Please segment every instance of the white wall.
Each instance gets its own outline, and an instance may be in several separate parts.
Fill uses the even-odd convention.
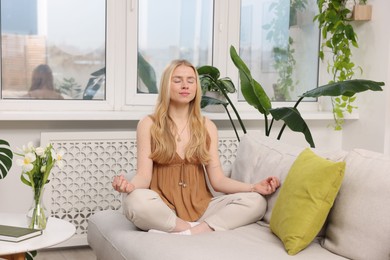
[[[368,22],[354,22],[354,27],[358,35],[359,48],[354,51],[353,60],[364,69],[364,73],[362,78],[385,82],[384,92],[366,92],[358,96],[358,102],[360,119],[346,124],[343,131],[343,140],[342,147],[348,150],[356,147],[360,147],[373,150],[380,152],[384,152],[385,148],[385,136],[390,131],[388,122],[389,112],[389,108],[388,104],[390,101],[388,92],[390,71],[389,64],[390,36],[388,32],[389,28],[390,20],[388,13],[390,9],[390,1],[370,0],[369,2],[373,7],[372,20]],[[387,139],[387,148],[390,142]]]
[[[390,92],[389,87],[388,85],[385,89],[386,100],[385,113],[385,133],[384,146],[384,150],[385,154],[390,155]],[[387,54],[387,65],[388,63],[386,82],[390,83],[390,50]],[[389,42],[389,50],[390,48],[390,40]],[[385,54],[384,57],[386,57]]]

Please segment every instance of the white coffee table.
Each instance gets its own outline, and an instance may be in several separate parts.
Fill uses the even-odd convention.
[[[42,235],[19,242],[14,242],[0,241],[0,257],[8,259],[25,259],[24,256],[25,252],[32,251],[40,249],[49,247],[60,243],[68,239],[74,235],[76,229],[74,225],[66,221],[57,218],[49,217],[46,228]],[[0,213],[0,224],[5,225],[12,225],[16,226],[27,227],[27,220],[25,214]]]

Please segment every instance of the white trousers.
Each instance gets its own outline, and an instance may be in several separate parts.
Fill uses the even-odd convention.
[[[219,196],[212,199],[205,212],[197,222],[206,222],[210,227],[216,231],[230,230],[238,227],[253,223],[261,219],[265,213],[267,205],[266,199],[261,195],[255,192],[245,192]],[[123,205],[125,214],[128,219],[134,223],[134,225],[143,230],[156,229],[168,232],[172,231],[176,225],[176,221],[177,217],[175,212],[166,205],[157,193],[149,189],[137,189],[125,196]]]

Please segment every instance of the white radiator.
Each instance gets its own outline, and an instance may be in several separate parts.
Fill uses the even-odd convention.
[[[114,132],[49,132],[41,133],[41,146],[51,142],[56,150],[60,149],[64,151],[64,166],[61,170],[57,167],[53,168],[50,180],[45,190],[45,203],[52,216],[69,221],[76,226],[76,234],[70,239],[56,247],[87,245],[87,232],[88,218],[97,211],[109,209],[116,210],[121,210],[121,195],[112,188],[111,184],[113,177],[121,172],[136,172],[136,132],[126,131],[118,131]],[[229,168],[235,159],[238,143],[234,131],[219,131],[219,149],[222,168]]]

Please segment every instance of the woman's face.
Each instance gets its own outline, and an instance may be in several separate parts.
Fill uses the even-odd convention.
[[[192,67],[187,66],[183,65],[178,65],[180,66],[176,67],[172,74],[170,88],[170,97],[171,103],[183,104],[187,104],[195,98],[197,87],[197,82],[196,75]]]

